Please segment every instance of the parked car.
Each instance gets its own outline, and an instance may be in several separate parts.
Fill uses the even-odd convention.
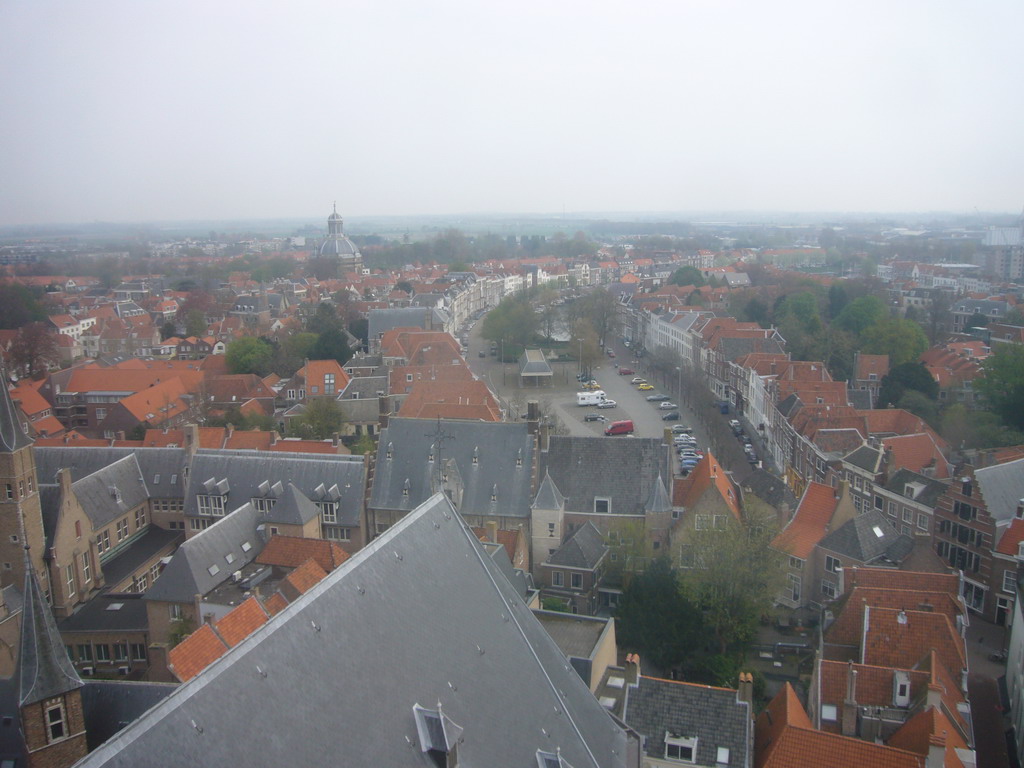
[[[615,400],[607,399],[597,404],[598,409],[616,408],[618,406]]]
[[[678,411],[672,411],[661,416],[664,421],[675,421],[679,419],[680,415]]]
[[[613,350],[609,349],[608,348],[607,353],[607,354],[609,358],[615,358],[616,354]]]
[[[643,378],[638,376],[632,379],[630,383],[634,385],[647,384],[647,380]]]
[[[620,421],[614,421],[606,428],[604,433],[606,436],[617,435],[631,435],[634,430],[634,423],[630,420],[624,420]]]
[[[729,420],[729,428],[733,431],[734,435],[738,435],[742,433],[742,426],[740,422],[735,419]]]
[[[628,375],[634,375],[635,371],[630,368],[619,368],[618,373],[623,376]],[[638,382],[633,382],[636,383]]]
[[[649,391],[654,389],[654,386],[649,384],[645,382],[645,383],[642,384],[637,388],[641,391]]]
[[[666,401],[669,400],[669,396],[662,394],[655,394],[653,395],[648,395],[646,398],[647,401],[656,402]]]
[[[480,350],[478,353],[478,357],[483,358],[487,356],[486,352],[484,350]]]
[[[672,426],[672,432],[675,434],[682,434],[684,433],[689,434],[693,431],[691,426],[682,424]]]
[[[602,422],[606,421],[606,417],[600,414],[594,413],[589,413],[584,416],[584,422],[592,422],[597,421]],[[601,407],[600,405],[597,407]]]
[[[659,409],[664,410],[675,410],[679,407],[677,405],[666,400],[659,403]]]

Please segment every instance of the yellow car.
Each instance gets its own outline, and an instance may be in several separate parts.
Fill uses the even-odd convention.
[[[601,388],[599,384],[593,380],[583,385],[584,389],[591,390],[597,390]]]
[[[638,390],[643,391],[647,391],[655,389],[655,387],[654,386],[647,383],[646,383],[639,385]]]

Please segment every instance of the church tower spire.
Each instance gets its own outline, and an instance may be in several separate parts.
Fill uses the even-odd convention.
[[[31,547],[30,553],[35,570],[46,583],[42,556],[45,548],[42,518],[33,450],[34,440],[29,436],[23,419],[9,392],[6,371],[0,365],[0,458],[0,586],[23,583],[25,576],[23,565],[25,559],[23,547],[27,545]]]
[[[19,653],[18,692],[22,729],[30,768],[59,768],[72,765],[87,753],[85,726],[80,689],[84,685],[71,663],[34,570],[29,562],[29,552],[27,546],[24,555],[26,571]]]

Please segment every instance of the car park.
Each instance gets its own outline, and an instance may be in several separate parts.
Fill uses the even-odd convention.
[[[654,386],[649,384],[645,382],[645,383],[642,384],[637,388],[641,391],[649,391],[654,389]]]
[[[680,415],[678,411],[672,411],[663,415],[662,418],[663,421],[675,421],[679,419]]]
[[[600,414],[594,413],[589,413],[584,416],[584,422],[593,422],[595,421],[602,422],[606,421],[606,417]]]
[[[607,399],[597,404],[599,405],[596,406],[600,409],[616,408],[617,404],[615,400]]]
[[[646,398],[647,401],[654,402],[658,402],[665,401],[669,400],[669,396],[662,394],[656,394],[652,395],[648,395]]]
[[[647,384],[647,380],[643,378],[638,376],[632,379],[630,383],[634,385]]]
[[[666,400],[659,403],[659,409],[664,410],[674,410],[679,409],[677,405]]]

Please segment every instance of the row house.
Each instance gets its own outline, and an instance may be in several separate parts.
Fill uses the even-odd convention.
[[[1008,302],[994,299],[972,299],[968,298],[955,302],[950,309],[952,317],[952,329],[954,333],[969,333],[970,319],[976,315],[983,315],[990,322],[999,322],[1006,316],[1012,307]]]
[[[975,400],[974,382],[983,376],[982,361],[986,356],[980,341],[974,343],[950,344],[940,347],[933,347],[925,351],[920,360],[938,385],[938,397],[940,402],[955,403],[962,403],[969,408],[973,407]]]
[[[50,324],[59,334],[69,336],[77,342],[85,332],[96,324],[98,318],[92,317],[75,317],[71,315],[62,314],[60,315],[51,315],[47,319]]]
[[[776,353],[752,353],[742,356],[730,364],[730,385],[735,393],[736,402],[741,405],[737,410],[737,418],[744,418],[756,431],[761,440],[761,446],[764,452],[762,458],[769,466],[784,467],[784,452],[782,438],[785,433],[782,427],[783,417],[777,406],[778,400],[777,376],[790,362],[788,354]]]
[[[764,329],[754,323],[741,323],[731,318],[710,318],[699,329],[701,349],[701,367],[708,377],[709,389],[717,399],[731,401],[735,406],[734,396],[729,387],[729,363],[743,355],[755,352],[784,354],[785,341],[774,328]]]
[[[848,385],[854,390],[866,392],[868,399],[867,407],[871,408],[875,407],[882,379],[889,373],[889,355],[872,355],[856,352],[854,358],[854,367],[853,378]]]

